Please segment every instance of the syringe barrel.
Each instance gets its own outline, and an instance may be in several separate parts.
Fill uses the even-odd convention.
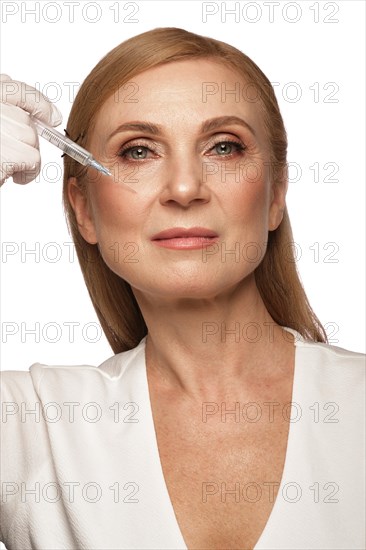
[[[65,148],[63,149],[65,153],[75,159],[75,160],[83,165],[87,165],[89,163],[89,159],[92,158],[92,155],[82,148],[76,144],[75,144],[71,147],[70,145],[66,144],[65,143]]]
[[[87,165],[92,157],[91,153],[90,153],[79,145],[60,133],[56,130],[45,123],[38,120],[34,117],[31,117],[33,122],[36,127],[38,134],[45,139],[56,146],[70,156],[83,165]]]

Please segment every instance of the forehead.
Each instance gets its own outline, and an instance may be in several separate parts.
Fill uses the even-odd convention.
[[[262,113],[258,101],[253,101],[255,94],[253,83],[244,78],[240,73],[215,60],[203,59],[177,61],[158,66],[143,72],[135,76],[127,83],[123,85],[112,95],[105,102],[98,113],[96,123],[98,127],[102,123],[110,128],[115,125],[129,120],[142,119],[162,124],[174,121],[181,122],[185,121],[198,126],[202,120],[221,115],[235,115],[244,117],[249,124],[257,129],[259,134],[264,131]]]

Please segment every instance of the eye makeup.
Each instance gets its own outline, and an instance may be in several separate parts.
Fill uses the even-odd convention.
[[[128,156],[135,153],[140,154],[148,154],[149,152],[159,157],[159,151],[160,147],[153,142],[137,138],[136,139],[128,142],[126,144],[119,148],[117,155],[122,158],[124,162],[138,162],[148,160],[152,160],[152,158],[142,157],[144,158],[132,157]],[[208,146],[209,147],[208,151],[214,150],[213,154],[208,156],[214,156],[221,157],[225,159],[230,159],[237,156],[243,156],[247,148],[247,147],[242,141],[231,138],[224,138],[222,139],[217,139],[211,142]],[[230,150],[227,154],[222,148],[220,153],[215,148],[219,146],[229,146]]]

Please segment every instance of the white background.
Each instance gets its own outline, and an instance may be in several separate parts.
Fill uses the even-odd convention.
[[[299,257],[298,268],[311,305],[331,336],[331,343],[356,351],[365,351],[365,230],[364,109],[365,87],[364,29],[365,5],[363,1],[313,2],[226,2],[226,10],[237,8],[237,15],[224,15],[225,3],[189,1],[88,2],[80,0],[74,4],[74,22],[70,21],[71,8],[64,2],[2,2],[1,72],[38,88],[56,102],[65,120],[58,128],[63,133],[71,107],[72,91],[71,82],[81,83],[96,64],[106,53],[127,38],[157,27],[179,27],[230,43],[240,49],[255,61],[271,81],[279,83],[275,88],[288,133],[289,143],[288,161],[292,164],[287,202]],[[70,262],[71,238],[66,228],[61,201],[62,184],[60,151],[41,139],[42,164],[48,168],[37,180],[25,186],[16,185],[9,179],[1,189],[2,256],[1,261],[2,288],[1,303],[2,341],[2,369],[27,370],[34,361],[49,364],[99,364],[113,354],[104,336],[100,336],[90,323],[97,325],[98,321],[87,292],[76,257]],[[24,331],[35,327],[39,323],[39,338]],[[39,246],[39,255],[20,253]],[[70,336],[69,323],[76,323],[73,342]],[[218,12],[203,20],[204,9]],[[319,181],[315,181],[315,173],[311,166],[319,166]],[[53,262],[56,253],[61,254],[59,261]],[[325,181],[327,176],[339,181]],[[275,12],[272,21],[270,4]],[[332,176],[332,166],[338,167]]]

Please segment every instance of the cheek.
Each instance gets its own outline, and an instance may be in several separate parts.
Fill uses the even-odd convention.
[[[97,234],[99,251],[106,265],[116,274],[130,284],[137,278],[141,268],[142,257],[144,257],[142,244],[138,233],[138,229],[125,207],[110,206],[112,208],[104,210],[100,220],[99,230]]]
[[[124,190],[117,188],[108,182],[107,186],[100,184],[93,194],[93,215],[98,244],[101,253],[108,266],[114,269],[110,262],[120,261],[121,257],[126,256],[135,248],[135,251],[139,247],[138,236],[141,229],[142,208],[141,199],[137,199]]]
[[[261,227],[267,225],[267,220],[269,201],[269,184],[262,164],[255,162],[248,162],[241,166],[239,171],[240,177],[237,177],[230,187],[230,206],[227,213],[230,219],[234,218],[240,221],[248,230],[252,229],[257,231]]]
[[[225,238],[224,250],[239,250],[240,261],[233,255],[237,266],[242,266],[244,261],[246,270],[253,271],[262,260],[267,249],[268,231],[269,183],[265,172],[258,169],[258,163],[246,163],[244,175],[238,184],[232,186],[230,197],[225,216],[228,220],[228,231]]]

